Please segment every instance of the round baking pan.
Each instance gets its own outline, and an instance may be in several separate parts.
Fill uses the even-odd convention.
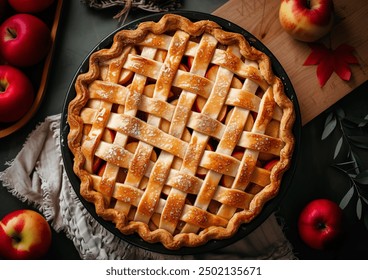
[[[88,72],[89,58],[91,54],[100,49],[111,47],[115,33],[122,29],[135,29],[139,23],[146,21],[159,21],[163,13],[153,14],[133,21],[119,28],[110,34],[94,47],[83,61],[77,71],[69,87],[64,104],[61,121],[61,134],[60,138],[63,161],[69,179],[71,184],[84,206],[88,211],[99,223],[113,234],[123,240],[141,248],[159,253],[175,255],[183,255],[204,253],[223,248],[245,237],[265,221],[277,208],[280,204],[289,186],[291,186],[298,160],[298,153],[300,144],[301,126],[301,119],[298,101],[291,82],[282,66],[271,52],[254,36],[242,28],[226,20],[216,16],[200,12],[184,11],[172,12],[186,17],[192,21],[209,20],[216,22],[225,30],[242,34],[248,40],[250,44],[270,57],[274,73],[282,80],[287,95],[294,104],[296,115],[296,119],[293,130],[295,138],[295,147],[292,162],[289,170],[285,172],[278,195],[267,203],[259,215],[250,222],[242,225],[234,236],[228,239],[220,240],[212,240],[201,246],[197,247],[184,247],[178,250],[168,250],[160,243],[150,243],[146,242],[136,234],[130,235],[125,235],[115,228],[115,225],[111,222],[106,221],[97,215],[93,204],[86,201],[80,194],[80,181],[73,171],[73,155],[70,151],[67,144],[67,138],[69,131],[69,126],[67,122],[68,104],[76,95],[74,87],[76,78],[80,73]]]

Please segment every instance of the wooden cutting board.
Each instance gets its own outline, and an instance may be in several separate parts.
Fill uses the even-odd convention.
[[[329,36],[320,42],[333,49],[343,43],[347,43],[355,48],[355,55],[359,61],[360,65],[351,65],[352,75],[350,82],[343,81],[334,73],[322,89],[318,82],[316,74],[316,66],[302,66],[311,51],[307,43],[300,42],[293,39],[283,30],[279,22],[278,14],[280,1],[274,0],[231,0],[212,13],[234,23],[251,33],[266,45],[284,67],[293,85],[297,95],[301,111],[302,123],[304,125],[364,82],[368,80],[368,1],[364,0],[334,0],[336,18],[336,22]]]

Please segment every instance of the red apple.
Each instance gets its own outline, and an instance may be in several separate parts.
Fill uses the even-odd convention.
[[[49,225],[45,218],[40,214],[32,210],[25,209],[23,210],[16,210],[6,215],[0,222],[0,255],[7,259],[39,259],[47,253],[51,244],[52,236],[51,230]]]
[[[105,129],[103,134],[102,136],[102,140],[109,143],[113,143],[115,138],[116,132],[112,130],[108,129]]]
[[[9,3],[14,10],[19,13],[37,13],[47,9],[54,1],[55,0],[8,0]]]
[[[214,65],[210,67],[209,68],[206,73],[205,76],[207,78],[212,81],[215,81],[219,67],[218,65]]]
[[[102,177],[104,172],[106,168],[107,163],[105,162],[104,161],[97,172],[97,175],[101,177]]]
[[[320,250],[331,248],[338,240],[342,234],[342,222],[343,214],[341,208],[333,201],[326,199],[316,199],[307,204],[300,214],[298,222],[298,228],[301,239],[312,248]]]
[[[51,35],[48,26],[41,20],[35,16],[28,14],[17,14],[10,17],[3,22],[0,27],[0,56],[11,65],[22,67],[34,65],[41,61],[47,54],[51,45]]]
[[[197,112],[201,113],[207,101],[204,97],[198,96],[197,97],[193,105],[193,109]],[[218,119],[221,123],[222,122],[225,120],[227,112],[227,105],[224,105],[221,110],[219,114]]]
[[[189,69],[189,72],[193,64],[194,58],[195,57],[188,57],[187,60],[187,65]]]
[[[323,37],[332,29],[334,18],[333,4],[332,0],[281,0],[281,3],[279,11],[279,18],[281,25],[287,33],[296,39],[306,42],[313,42]]]
[[[267,164],[264,165],[264,169],[269,170],[267,171],[271,171],[274,166],[279,162],[279,159],[275,159],[271,160],[265,163]]]
[[[30,108],[33,102],[34,96],[34,91],[33,86],[30,80],[23,72],[16,68],[8,65],[0,65],[0,122],[13,122],[19,120]]]
[[[188,72],[190,71],[189,67],[185,64],[181,63],[179,66],[179,69],[183,71]]]
[[[96,156],[95,155],[93,162],[92,171],[94,174],[98,173],[99,170],[103,162],[104,161],[100,158]]]

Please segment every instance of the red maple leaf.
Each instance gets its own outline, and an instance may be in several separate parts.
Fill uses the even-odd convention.
[[[328,80],[334,71],[338,75],[342,80],[349,81],[351,77],[351,72],[349,64],[357,64],[359,63],[357,59],[353,54],[354,49],[352,46],[345,44],[340,45],[334,50],[328,48],[322,44],[308,44],[312,50],[311,54],[307,58],[303,65],[306,66],[317,65],[317,76],[320,86],[323,87]]]

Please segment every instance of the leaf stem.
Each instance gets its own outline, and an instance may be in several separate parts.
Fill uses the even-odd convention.
[[[360,171],[360,169],[357,163],[356,158],[354,154],[354,152],[352,148],[351,142],[345,130],[345,128],[343,124],[342,117],[338,114],[337,118],[341,133],[344,140],[345,143],[346,141],[348,148],[348,155],[352,160],[352,162],[354,166],[355,173],[358,174]]]
[[[353,141],[358,137],[349,137],[349,128],[356,128],[361,129],[366,125],[365,121],[368,117],[366,115],[363,120],[359,121],[353,118],[347,118],[344,111],[340,108],[336,108],[332,116],[328,115],[325,125],[325,128],[322,134],[322,139],[326,138],[336,127],[339,127],[341,134],[335,148],[334,160],[340,152],[343,144],[347,145],[346,162],[341,162],[332,166],[347,176],[350,182],[350,187],[348,191],[341,200],[339,205],[343,210],[351,201],[352,197],[356,195],[357,199],[356,208],[356,214],[358,219],[361,220],[363,212],[363,203],[368,206],[368,199],[364,195],[363,190],[357,182],[357,178],[362,172],[360,165],[358,161],[359,159],[358,155],[354,151],[354,147],[361,147]],[[347,122],[345,125],[345,121],[349,121],[353,119],[356,126],[350,127]],[[368,230],[368,223],[365,224]]]

